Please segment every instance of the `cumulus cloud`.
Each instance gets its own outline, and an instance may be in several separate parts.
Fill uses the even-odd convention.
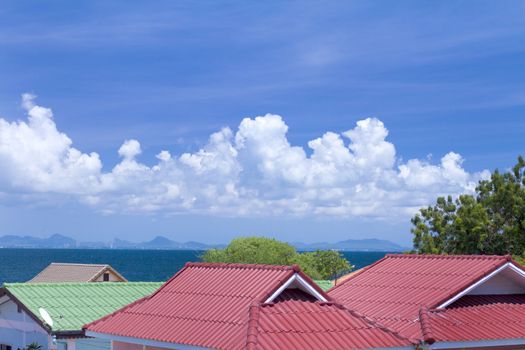
[[[242,120],[235,132],[227,127],[211,135],[205,146],[196,152],[175,155],[166,150],[159,150],[156,164],[149,166],[136,160],[141,153],[141,144],[136,140],[126,140],[118,150],[122,160],[109,171],[102,171],[102,163],[97,153],[85,153],[73,147],[72,139],[57,129],[51,109],[34,104],[35,96],[24,94],[21,105],[27,112],[27,120],[10,122],[0,118],[0,184],[1,201],[11,197],[36,194],[49,200],[56,197],[73,199],[106,213],[122,212],[157,213],[198,213],[235,216],[286,215],[304,215],[349,217],[362,216],[382,218],[408,215],[443,194],[458,194],[472,191],[476,182],[487,173],[469,173],[462,167],[463,159],[458,153],[446,153],[436,165],[416,158],[403,162],[396,156],[395,146],[387,140],[388,130],[379,119],[370,118],[358,121],[355,126],[343,133],[328,132],[308,143],[309,153],[302,147],[291,145],[287,138],[288,127],[280,116],[270,114]]]

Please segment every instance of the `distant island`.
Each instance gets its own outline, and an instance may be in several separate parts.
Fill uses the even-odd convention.
[[[222,248],[226,246],[225,244],[207,244],[193,241],[183,242],[177,242],[163,236],[157,236],[150,241],[140,242],[132,242],[116,238],[111,242],[79,242],[72,238],[61,234],[55,234],[45,238],[41,238],[29,236],[5,235],[0,237],[0,248],[38,248],[61,249],[131,249],[154,250],[206,250],[214,248]],[[356,251],[373,251],[396,252],[404,251],[410,249],[387,240],[373,239],[352,239],[333,243],[322,242],[314,243],[290,242],[296,249],[302,251],[325,250]]]

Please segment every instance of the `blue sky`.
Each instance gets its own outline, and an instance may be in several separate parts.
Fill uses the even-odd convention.
[[[287,240],[311,241],[374,237],[410,244],[410,213],[442,193],[467,193],[485,170],[509,168],[519,154],[524,154],[525,116],[525,5],[522,1],[272,2],[78,2],[54,1],[46,3],[5,1],[0,10],[0,118],[0,167],[0,234],[68,234],[80,240],[109,240],[114,237],[140,241],[161,234],[173,239],[224,242],[237,235],[264,234]],[[87,163],[71,165],[68,156],[73,148],[83,154]],[[315,149],[308,145],[328,132],[336,133],[316,143],[329,146]],[[55,131],[31,123],[30,119],[50,121]],[[225,126],[230,129],[213,142],[208,137]],[[170,159],[155,158],[163,150],[169,151]],[[337,146],[340,139],[347,148],[344,152]]]

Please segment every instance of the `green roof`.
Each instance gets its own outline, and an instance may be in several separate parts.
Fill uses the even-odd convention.
[[[315,280],[314,282],[324,291],[327,291],[334,286],[333,281],[329,280]]]
[[[160,282],[89,282],[85,283],[40,283],[36,284],[22,283],[7,283],[3,286],[38,318],[42,321],[38,308],[44,308],[50,315],[53,320],[52,332],[71,331],[80,331],[84,325],[115,311],[136,300],[151,294],[161,286]]]

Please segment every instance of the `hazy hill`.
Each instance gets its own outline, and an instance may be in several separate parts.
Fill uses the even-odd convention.
[[[184,242],[177,242],[163,236],[157,236],[151,240],[142,242],[132,242],[116,238],[112,243],[104,242],[78,242],[74,239],[60,234],[55,234],[47,238],[40,238],[29,236],[24,236],[8,235],[0,237],[0,248],[75,248],[98,249],[141,249],[164,250],[204,250],[212,248],[221,248],[225,246],[224,244],[208,244],[194,241]],[[357,240],[351,239],[334,243],[321,242],[308,244],[300,242],[295,242],[291,243],[296,249],[304,251],[315,250],[324,250],[331,249],[343,251],[383,251],[396,252],[409,249],[389,241],[377,239],[363,239]]]

